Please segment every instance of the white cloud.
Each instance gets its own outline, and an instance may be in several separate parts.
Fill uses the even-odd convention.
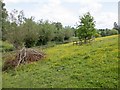
[[[102,3],[98,2],[101,0],[92,1],[94,0],[88,0],[84,2],[81,4],[80,2],[81,6],[79,10],[79,15],[83,15],[85,13],[89,11],[90,12],[93,17],[94,15],[94,18],[96,22],[96,27],[99,28],[113,28],[113,23],[117,21],[117,13],[112,12],[109,10],[106,12],[104,12],[104,9]]]
[[[49,2],[45,4],[41,7],[38,6],[38,8],[32,12],[32,16],[34,16],[38,19],[45,19],[46,20],[47,19],[51,21],[56,21],[57,22],[58,21],[62,23],[64,25],[73,25],[73,21],[74,23],[76,21],[76,17],[75,17],[74,13],[67,9],[63,7],[62,7],[61,3],[63,3],[59,0],[49,0]],[[29,12],[26,14],[30,15]]]
[[[30,3],[34,2],[38,3],[35,7],[31,7],[31,5],[28,7],[30,7],[28,10],[28,8],[23,9],[27,17],[28,16],[35,16],[35,17],[37,20],[42,19],[49,19],[51,21],[58,21],[62,23],[64,25],[72,25],[72,26],[76,24],[76,22],[78,22],[80,14],[81,15],[82,15],[87,12],[90,12],[92,16],[94,16],[96,22],[96,26],[99,28],[111,28],[113,27],[113,23],[116,21],[117,23],[117,13],[111,12],[113,11],[108,10],[108,12],[105,12],[103,6],[104,5],[100,2],[107,2],[108,0],[4,0],[4,2],[8,4],[8,3],[12,5],[13,3],[13,5],[17,3],[17,4],[22,2],[23,3]],[[74,9],[71,9],[72,7],[71,8],[67,7],[66,7],[62,5],[63,3],[66,4],[72,4],[74,8],[75,7],[76,7],[76,4],[80,6],[78,8],[77,6],[77,10],[73,8]],[[111,2],[118,2],[118,0],[109,0],[110,3]],[[41,5],[41,2],[45,2],[44,4],[42,3]],[[116,4],[117,6],[117,3]]]
[[[71,3],[84,3],[97,2],[118,2],[120,0],[63,0],[63,1]]]
[[[4,0],[5,3],[14,3],[12,4],[19,3],[27,3],[32,2],[30,3],[35,2],[41,2],[41,0]]]
[[[19,3],[21,1],[19,0],[4,0],[5,3]]]
[[[116,22],[117,22],[117,14],[109,12],[103,12],[98,14],[97,13],[97,17],[96,15],[95,18],[97,22],[95,23],[97,23],[97,27],[103,28],[101,27],[108,28],[113,28],[113,23]]]

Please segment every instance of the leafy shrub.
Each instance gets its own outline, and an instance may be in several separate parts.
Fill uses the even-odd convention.
[[[97,33],[95,34],[95,38],[100,37],[101,37],[101,35]]]

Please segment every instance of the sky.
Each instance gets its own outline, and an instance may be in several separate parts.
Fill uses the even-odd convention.
[[[9,14],[12,10],[14,10],[15,9],[20,11],[23,10],[26,17],[29,17],[34,16],[36,21],[39,20],[44,19],[42,20],[47,20],[55,22],[61,22],[63,26],[67,26],[76,27],[79,21],[79,15],[80,17],[84,14],[88,12],[90,12],[93,17],[94,17],[94,21],[96,22],[96,28],[100,29],[109,28],[109,29],[113,28],[113,26],[114,22],[118,22],[118,1],[120,0],[4,0],[2,1],[6,4],[6,8]]]

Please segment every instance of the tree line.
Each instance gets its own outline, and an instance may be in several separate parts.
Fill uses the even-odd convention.
[[[42,19],[36,22],[34,17],[27,18],[24,16],[24,12],[22,11],[18,11],[14,9],[9,15],[8,15],[6,10],[4,9],[3,16],[4,16],[4,14],[6,15],[5,17],[2,17],[2,40],[4,41],[6,40],[10,42],[14,45],[15,48],[19,48],[19,47],[24,45],[24,46],[29,48],[30,47],[35,46],[46,45],[48,42],[63,43],[66,41],[68,41],[70,37],[74,36],[74,28],[72,28],[69,26],[63,27],[63,25],[59,22],[51,22],[47,20],[42,20]]]
[[[107,36],[114,35],[118,34],[118,30],[114,29],[115,28],[111,29],[105,28],[107,29],[100,29],[98,30],[98,34],[103,37]]]
[[[42,20],[35,21],[35,19],[34,17],[26,18],[23,11],[19,11],[14,9],[9,15],[7,11],[4,7],[5,5],[6,4],[1,1],[0,1],[2,16],[1,20],[2,22],[2,40],[5,41],[7,40],[8,41],[13,44],[16,49],[20,47],[24,46],[29,48],[35,46],[47,45],[49,42],[58,43],[62,43],[69,42],[72,37],[76,37],[80,40],[79,41],[86,43],[94,37],[106,36],[110,35],[117,34],[117,32],[114,28],[114,30],[97,30],[95,27],[95,23],[94,19],[89,12],[85,14],[81,17],[79,19],[79,23],[76,28],[68,26],[63,27],[62,23],[60,22],[52,22],[48,20]]]

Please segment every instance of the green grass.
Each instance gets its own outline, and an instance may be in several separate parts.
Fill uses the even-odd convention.
[[[14,49],[13,45],[9,43],[6,41],[4,42],[0,41],[0,52],[4,51],[2,52],[9,51],[13,51]]]
[[[88,44],[80,46],[72,45],[72,43],[59,45],[45,49],[43,50],[46,54],[46,58],[43,59],[37,62],[36,62],[18,67],[16,71],[12,70],[6,71],[8,72],[3,72],[3,82],[2,84],[4,88],[94,88],[117,88],[118,86],[118,36],[116,35],[114,36],[110,36],[96,39],[93,44]]]

